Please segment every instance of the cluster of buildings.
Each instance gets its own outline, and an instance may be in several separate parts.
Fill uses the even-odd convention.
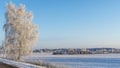
[[[33,52],[38,53],[52,53],[54,55],[61,55],[59,54],[64,55],[69,54],[67,55],[72,54],[103,54],[116,53],[120,53],[120,49],[118,48],[61,48],[59,49],[37,49],[33,50]],[[3,49],[0,45],[0,53],[3,52]]]
[[[48,54],[48,52],[54,54],[52,55],[57,55],[62,54],[60,55],[73,54],[102,54],[115,53],[120,53],[120,49],[114,48],[80,48],[74,49],[76,48],[71,48],[65,49],[67,48],[63,48],[59,49],[37,49],[32,52],[39,52],[40,53],[45,52],[43,53],[47,52]]]

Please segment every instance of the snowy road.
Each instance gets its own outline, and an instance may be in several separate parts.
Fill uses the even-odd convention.
[[[45,68],[43,67],[34,65],[25,63],[13,61],[0,58],[0,62],[10,65],[11,65],[15,66],[19,68]]]

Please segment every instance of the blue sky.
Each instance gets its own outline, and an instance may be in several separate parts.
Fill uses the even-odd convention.
[[[2,28],[2,26],[5,22],[5,18],[4,15],[6,10],[5,5],[6,3],[11,2],[12,2],[17,6],[22,3],[26,5],[26,10],[31,11],[33,12],[34,16],[33,22],[38,25],[39,29],[39,38],[38,43],[33,47],[36,48],[79,48],[98,47],[109,47],[120,48],[120,0],[0,0],[0,38],[1,36],[0,43],[1,43],[4,38],[4,32]]]

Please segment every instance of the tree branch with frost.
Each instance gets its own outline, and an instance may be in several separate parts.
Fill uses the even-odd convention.
[[[7,11],[5,15],[6,18],[6,22],[3,27],[5,31],[5,48],[6,48],[5,50],[7,55],[11,55],[12,58],[13,56],[16,59],[20,59],[20,56],[27,55],[31,54],[32,52],[32,45],[37,41],[38,35],[38,30],[36,25],[32,23],[33,16],[31,12],[27,12],[25,9],[25,6],[23,5],[18,6],[20,7],[15,7],[13,3],[9,3],[8,5],[7,3]],[[15,57],[14,56],[15,53]]]

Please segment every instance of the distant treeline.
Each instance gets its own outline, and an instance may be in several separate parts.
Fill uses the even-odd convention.
[[[75,48],[67,48],[69,49],[65,48],[61,49],[63,48],[59,49],[37,49],[33,50],[33,52],[44,53],[52,53],[54,55],[60,55],[58,54],[64,55],[69,54],[67,55],[72,54],[101,54],[114,53],[120,53],[120,49],[114,48],[79,48],[73,49]]]

